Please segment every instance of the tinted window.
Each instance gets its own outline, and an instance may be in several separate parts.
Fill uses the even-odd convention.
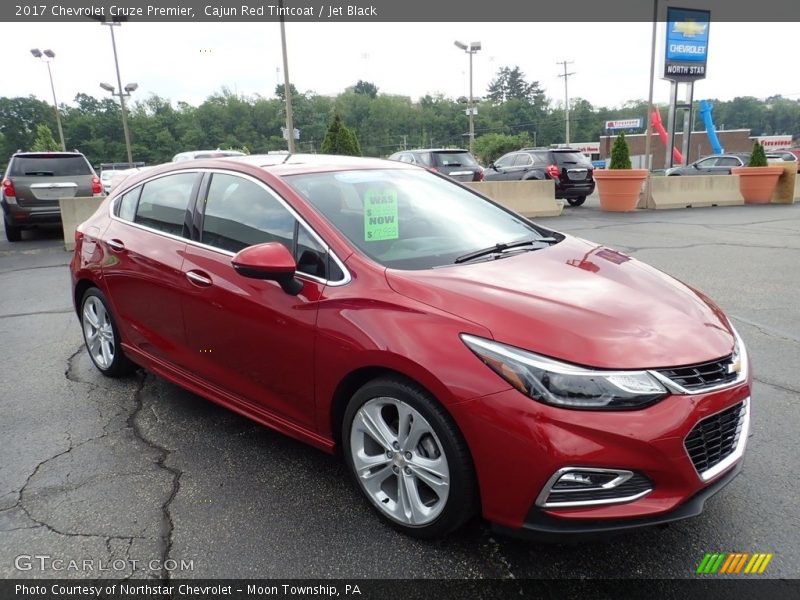
[[[269,242],[282,242],[291,252],[293,243],[296,219],[289,212],[273,195],[256,183],[238,176],[217,173],[213,175],[206,202],[202,236],[203,243],[233,252],[237,252],[248,246]]]
[[[415,154],[416,159],[416,163],[418,163],[427,166],[431,166],[432,162],[431,161],[431,153],[427,152],[421,152]]]
[[[404,269],[422,269],[451,264],[459,256],[494,244],[542,237],[540,231],[517,215],[503,210],[466,189],[425,171],[399,170],[365,170],[285,176],[285,180],[300,193],[359,250],[380,264],[388,267]],[[353,197],[358,199],[358,208],[351,208]]]
[[[119,200],[117,214],[120,218],[129,221],[134,221],[136,213],[137,205],[142,187],[138,187],[124,194]]]
[[[526,154],[518,154],[515,159],[514,166],[526,166],[531,164],[531,158]]]
[[[447,167],[468,167],[477,166],[477,163],[473,157],[467,152],[457,152],[451,153],[447,152],[437,152],[433,154],[436,158],[438,166]]]
[[[553,152],[555,159],[557,165],[565,165],[569,166],[574,165],[578,165],[586,167],[591,165],[589,159],[579,152]]]
[[[182,173],[158,178],[143,184],[134,222],[175,235],[183,235],[184,222],[188,205],[197,175],[193,173]]]
[[[298,232],[295,256],[298,271],[324,279],[328,279],[328,264],[329,258],[327,253],[323,247],[317,241],[303,226],[299,226]]]
[[[84,157],[76,155],[62,156],[55,155],[37,157],[33,156],[23,157],[15,157],[12,161],[12,166],[9,173],[10,176],[53,176],[57,177],[94,174],[92,169]]]
[[[737,167],[741,164],[737,158],[731,157],[721,157],[716,161],[716,166],[730,166]]]

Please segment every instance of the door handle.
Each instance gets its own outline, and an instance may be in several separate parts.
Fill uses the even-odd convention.
[[[110,249],[115,252],[121,252],[125,250],[125,246],[120,240],[116,239],[107,240],[107,244]]]
[[[196,271],[188,271],[185,275],[188,280],[192,283],[200,287],[209,287],[213,284],[211,278],[206,275]]]

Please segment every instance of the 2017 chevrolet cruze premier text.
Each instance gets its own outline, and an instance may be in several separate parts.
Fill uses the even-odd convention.
[[[327,452],[341,451],[359,489],[384,519],[409,534],[425,538],[448,533],[479,512],[501,530],[538,534],[594,533],[662,523],[699,514],[705,500],[739,472],[749,429],[751,379],[744,345],[723,312],[703,294],[622,253],[539,226],[441,175],[398,162],[323,156],[268,156],[178,162],[129,177],[78,230],[71,268],[75,304],[91,359],[103,374],[116,377],[139,365],[204,397]]]

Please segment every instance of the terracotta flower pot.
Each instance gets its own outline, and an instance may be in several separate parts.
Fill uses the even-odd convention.
[[[597,183],[601,209],[606,211],[627,212],[635,210],[643,183],[648,175],[647,169],[605,169],[594,171],[594,177]]]
[[[753,204],[764,204],[769,203],[773,192],[780,176],[784,171],[782,167],[738,167],[731,170],[732,174],[739,176],[739,184],[740,192],[746,203]]]

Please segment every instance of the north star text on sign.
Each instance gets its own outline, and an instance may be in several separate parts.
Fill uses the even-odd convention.
[[[364,7],[352,5],[342,6],[335,6],[331,5],[329,8],[328,18],[343,16],[377,16],[377,9],[373,6],[368,6]]]

